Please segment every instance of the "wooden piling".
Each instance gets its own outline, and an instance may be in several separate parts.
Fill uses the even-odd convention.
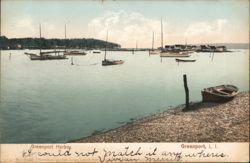
[[[214,54],[214,50],[212,54],[212,59],[211,59],[213,62]]]
[[[71,65],[74,65],[73,61],[73,57],[71,57]]]
[[[188,109],[189,107],[189,91],[187,83],[187,78],[185,73],[183,76],[183,78],[185,91],[186,99],[186,108],[184,109]]]

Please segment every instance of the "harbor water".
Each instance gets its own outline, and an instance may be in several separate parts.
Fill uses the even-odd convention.
[[[89,50],[86,56],[69,56],[67,60],[31,61],[24,52],[38,52],[38,50],[9,50],[1,51],[0,110],[0,143],[63,143],[90,135],[94,133],[104,131],[124,125],[130,121],[161,112],[177,105],[185,103],[185,95],[183,83],[183,74],[186,74],[190,93],[190,101],[201,101],[201,90],[204,88],[224,84],[231,84],[237,86],[240,91],[249,91],[249,50],[241,49],[232,49],[233,52],[221,53],[192,53],[191,58],[196,60],[196,62],[176,62],[174,58],[160,58],[159,55],[149,55],[147,51],[137,51],[133,54],[128,51],[111,51],[107,52],[107,59],[121,59],[125,61],[123,65],[107,66],[102,66],[101,62],[104,56],[104,52],[97,54],[93,54]],[[71,60],[73,60],[74,65],[71,65]]]

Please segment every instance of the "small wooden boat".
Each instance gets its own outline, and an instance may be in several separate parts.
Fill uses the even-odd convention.
[[[202,101],[205,102],[225,102],[233,99],[239,92],[237,87],[232,85],[222,85],[218,86],[206,88],[201,91],[202,95]]]
[[[176,61],[179,62],[195,62],[197,60],[193,59],[180,59],[176,58]]]
[[[109,60],[107,59],[102,61],[102,66],[106,66],[113,65],[123,64],[125,62],[122,60]]]

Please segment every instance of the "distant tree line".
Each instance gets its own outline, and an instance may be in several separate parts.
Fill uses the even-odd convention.
[[[92,49],[98,49],[105,48],[106,44],[106,42],[105,41],[91,38],[71,39],[59,39],[31,38],[14,38],[8,39],[8,38],[4,36],[0,36],[0,49],[40,49],[38,48],[46,49],[65,48],[73,48]],[[107,48],[120,48],[120,45],[115,43],[109,42],[107,44]]]

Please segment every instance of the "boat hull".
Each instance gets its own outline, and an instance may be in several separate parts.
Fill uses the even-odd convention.
[[[149,54],[152,55],[157,55],[161,52],[157,51],[149,51]]]
[[[212,87],[203,89],[201,92],[202,96],[202,101],[205,102],[226,102],[232,100],[238,93],[239,92],[237,87],[232,85],[219,85],[221,86]]]
[[[73,51],[68,51],[63,53],[65,54],[63,55],[86,55],[86,53],[85,52]]]
[[[45,56],[30,56],[30,59],[33,60],[56,60],[65,59],[69,59],[65,57],[67,56],[55,56],[47,55]]]
[[[106,66],[115,65],[123,64],[125,62],[122,60],[111,60],[113,61],[109,60],[103,60],[102,62],[102,66]]]
[[[168,52],[161,52],[160,55],[160,57],[190,57],[190,53],[182,53]]]
[[[188,60],[190,59],[176,59],[177,62],[195,62],[197,60],[191,60],[193,59]]]

